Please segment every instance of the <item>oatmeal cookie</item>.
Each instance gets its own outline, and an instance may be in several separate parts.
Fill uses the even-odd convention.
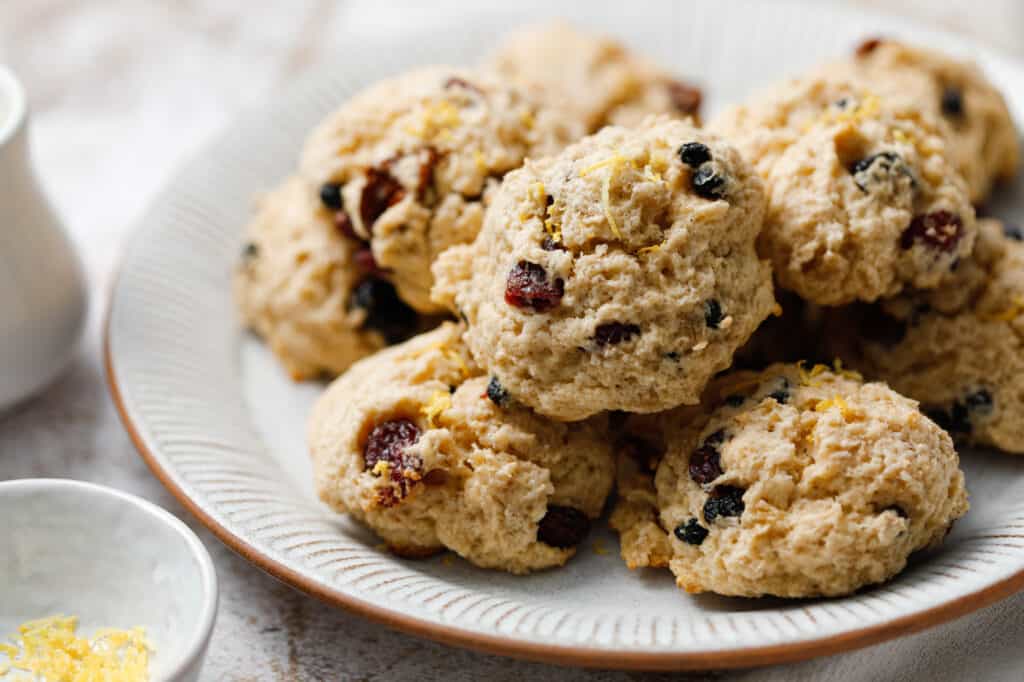
[[[635,130],[610,126],[550,159],[532,161],[507,176],[488,211],[483,230],[474,244],[452,248],[435,263],[435,298],[467,320],[466,341],[476,361],[499,379],[510,394],[544,415],[561,420],[581,419],[607,409],[650,412],[697,401],[709,378],[730,365],[733,353],[775,307],[768,265],[756,256],[753,243],[760,228],[764,199],[761,181],[737,152],[720,138],[668,118],[654,118]]]
[[[515,401],[496,380],[479,372],[461,343],[461,328],[448,322],[437,329],[357,363],[322,396],[312,414],[309,433],[317,492],[324,502],[370,526],[398,555],[423,556],[448,547],[476,565],[519,573],[565,564],[601,510],[612,485],[614,469],[605,416],[569,425],[544,419]]]

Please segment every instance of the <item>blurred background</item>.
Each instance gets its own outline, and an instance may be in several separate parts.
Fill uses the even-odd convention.
[[[241,110],[277,96],[299,75],[343,56],[364,35],[399,40],[432,26],[438,36],[457,29],[438,20],[460,6],[458,2],[287,0],[254,3],[237,0],[0,0],[0,62],[10,65],[27,86],[32,111],[31,138],[37,168],[49,194],[81,252],[89,274],[93,304],[85,342],[70,372],[40,397],[0,417],[0,479],[45,475],[95,480],[140,494],[184,517],[200,534],[214,555],[222,583],[221,609],[204,680],[427,679],[442,675],[447,679],[639,679],[640,675],[575,672],[454,650],[401,635],[321,605],[273,581],[235,556],[198,526],[149,474],[123,432],[105,391],[100,363],[100,324],[122,241],[136,219],[170,175]],[[1018,680],[1021,672],[999,657],[1019,648],[1019,614],[1024,598],[1018,597],[974,616],[905,640],[825,661],[735,676],[752,679],[972,679],[971,660],[987,660],[991,671]],[[897,14],[964,34],[989,46],[1024,59],[1024,0],[850,0],[846,4]],[[948,645],[949,641],[981,641],[968,652]],[[723,675],[701,675],[687,679],[721,679]]]

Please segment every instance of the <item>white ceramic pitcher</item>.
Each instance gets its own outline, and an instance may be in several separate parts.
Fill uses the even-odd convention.
[[[66,235],[41,189],[30,162],[27,140],[28,107],[24,90],[11,71],[0,64],[0,410],[44,387],[58,375],[72,357],[86,316],[87,296],[81,265]]]

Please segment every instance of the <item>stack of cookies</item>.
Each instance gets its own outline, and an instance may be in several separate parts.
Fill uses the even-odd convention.
[[[477,68],[426,67],[383,81],[349,100],[309,135],[296,173],[262,199],[250,227],[234,284],[242,316],[296,380],[337,376],[313,409],[309,437],[317,489],[324,502],[370,526],[399,556],[419,557],[450,549],[477,565],[522,574],[567,563],[608,504],[628,567],[668,567],[687,592],[798,597],[845,594],[896,575],[913,552],[939,544],[969,505],[953,439],[1024,453],[1024,249],[1020,231],[974,215],[994,186],[1017,171],[1017,137],[1003,99],[975,67],[891,41],[868,40],[850,57],[778,86],[700,126],[701,91],[606,38],[555,24],[517,31]]]

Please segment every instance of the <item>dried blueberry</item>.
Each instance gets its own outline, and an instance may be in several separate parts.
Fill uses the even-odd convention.
[[[366,310],[366,318],[362,327],[378,330],[389,344],[397,343],[408,338],[415,332],[418,320],[415,311],[399,298],[393,285],[389,282],[376,278],[368,278],[358,285],[352,294],[351,305]]]
[[[704,302],[704,317],[706,326],[712,329],[717,329],[722,321],[724,317],[720,303],[714,299],[710,299]]]
[[[541,248],[546,251],[566,250],[566,248],[561,242],[555,241],[551,236],[546,236],[541,243]]]
[[[613,322],[600,325],[595,328],[594,340],[599,347],[610,345],[615,345],[628,340],[641,332],[640,327],[634,324],[626,324],[618,322]]]
[[[860,190],[867,193],[876,186],[883,183],[894,185],[901,176],[909,179],[912,187],[916,184],[912,174],[899,155],[893,152],[880,152],[857,161],[849,167],[849,171],[853,177],[855,183]]]
[[[863,57],[868,55],[884,42],[884,39],[876,37],[863,40],[857,47],[855,51],[857,57]]]
[[[701,197],[710,200],[716,200],[724,198],[725,181],[723,177],[717,174],[711,166],[706,165],[699,168],[693,175],[691,180],[692,186],[696,194]]]
[[[958,88],[951,86],[946,86],[943,91],[940,99],[942,113],[951,117],[960,118],[964,113],[964,104],[962,91]]]
[[[578,545],[590,530],[590,519],[581,511],[571,507],[551,505],[538,525],[538,540],[553,547],[565,549]]]
[[[336,211],[343,209],[343,199],[341,191],[341,184],[337,183],[326,183],[321,186],[319,194],[321,201],[326,208]]]
[[[745,490],[734,486],[723,485],[713,488],[704,506],[703,512],[706,523],[711,524],[719,517],[729,517],[740,516],[746,507],[742,498]]]
[[[678,361],[680,357],[679,353],[675,351],[671,351],[665,354],[665,356],[668,359],[672,361]]]
[[[1019,226],[1006,223],[1003,227],[1004,235],[1008,238],[1019,242],[1024,240],[1024,230]]]
[[[520,261],[508,274],[505,293],[505,301],[510,305],[520,308],[531,308],[537,312],[546,312],[557,306],[564,295],[564,282],[559,277],[550,282],[546,271],[542,266],[528,261]]]
[[[496,376],[492,376],[489,381],[486,390],[487,397],[496,405],[500,407],[506,407],[510,399],[509,392],[501,384]]]
[[[365,230],[371,231],[373,223],[391,206],[402,200],[405,195],[405,190],[401,184],[390,172],[386,164],[369,168],[366,173],[366,184],[362,192],[360,200],[360,214]]]
[[[702,91],[698,88],[681,81],[670,81],[667,86],[669,97],[676,110],[683,114],[690,115],[696,115],[699,111],[702,101]]]
[[[994,405],[994,401],[990,392],[985,389],[980,389],[967,395],[964,399],[964,403],[969,412],[974,414],[985,415],[991,413]]]
[[[909,249],[916,243],[921,243],[944,252],[951,252],[955,250],[964,233],[963,222],[959,216],[949,211],[940,210],[930,213],[916,216],[901,235],[900,246],[904,249]]]
[[[707,485],[723,474],[720,462],[720,454],[714,444],[706,442],[691,453],[688,469],[691,479],[700,485]]]
[[[785,377],[781,377],[780,387],[773,391],[767,394],[767,398],[773,399],[780,404],[786,404],[790,397],[789,389],[790,385],[788,381]]]
[[[691,518],[684,524],[680,524],[674,529],[674,533],[677,538],[685,543],[700,546],[708,535],[709,531],[701,525],[696,518]]]
[[[420,457],[408,454],[406,450],[418,441],[421,434],[420,429],[410,419],[401,418],[382,422],[375,426],[368,435],[363,450],[364,470],[373,472],[379,462],[385,462],[388,466],[388,474],[391,481],[397,484],[402,497],[407,492],[409,483],[406,472],[418,472],[423,465]]]
[[[711,160],[711,152],[707,146],[699,142],[687,142],[680,146],[678,150],[678,154],[682,163],[694,169]]]
[[[260,250],[258,244],[251,242],[247,242],[242,249],[242,260],[248,261],[256,258],[259,256]]]

